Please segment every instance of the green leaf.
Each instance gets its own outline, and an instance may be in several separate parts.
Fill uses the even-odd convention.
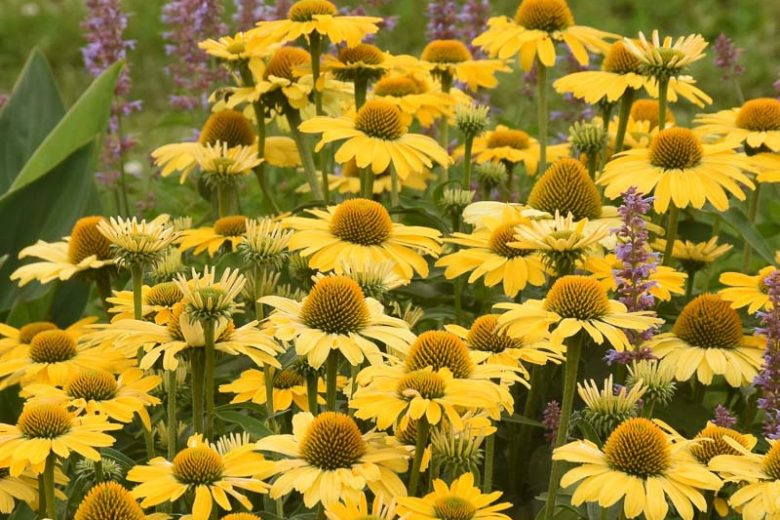
[[[502,416],[501,421],[511,423],[526,425],[539,428],[544,428],[544,424],[539,421],[528,418],[522,415],[514,414],[510,416]]]
[[[18,222],[23,215],[24,227],[6,226],[0,229],[0,252],[6,253],[10,256],[0,269],[0,279],[8,280],[9,276],[19,266],[18,251],[25,246],[33,243],[40,238],[52,240],[68,234],[73,222],[89,209],[94,213],[95,207],[90,208],[91,194],[95,189],[92,174],[95,154],[97,150],[97,141],[93,140],[69,156],[48,175],[38,179],[24,188],[0,198],[0,222]],[[21,289],[10,283],[0,285],[0,309],[10,308],[13,298],[18,302],[27,302],[41,297],[55,286],[41,286],[35,282]],[[45,208],[45,211],[31,211],[31,208]]]
[[[32,51],[13,89],[10,97],[0,113],[0,192],[5,192],[12,184],[16,177],[35,150],[63,116],[65,109],[48,62],[38,49]]]
[[[274,433],[265,425],[264,421],[250,415],[243,413],[234,407],[231,409],[227,407],[218,407],[215,411],[217,416],[224,422],[238,425],[242,429],[257,439],[265,437]]]
[[[98,76],[36,150],[14,181],[9,192],[4,195],[3,199],[11,193],[15,192],[51,171],[69,157],[74,151],[83,147],[97,136],[102,136],[107,126],[116,83],[123,66],[123,62],[117,62]]]
[[[769,264],[774,263],[774,253],[768,245],[753,223],[751,223],[747,216],[741,208],[736,207],[732,207],[724,212],[718,212],[714,210],[707,210],[708,213],[720,215],[724,222],[730,226],[736,231],[737,235],[746,241],[753,249],[758,254]]]

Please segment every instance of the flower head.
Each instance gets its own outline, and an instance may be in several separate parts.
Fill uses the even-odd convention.
[[[221,277],[217,280],[215,266],[210,269],[206,267],[202,275],[192,270],[191,278],[187,279],[184,275],[179,275],[175,282],[182,294],[188,316],[195,321],[214,320],[221,318],[229,319],[232,315],[242,304],[235,301],[242,291],[246,281],[245,277],[237,270],[225,269]]]
[[[492,520],[507,520],[511,517],[501,512],[513,506],[509,502],[493,503],[501,497],[501,492],[493,492],[485,495],[475,486],[473,473],[467,472],[456,478],[449,487],[444,480],[436,479],[433,483],[433,491],[421,498],[411,497],[402,497],[398,499],[400,514],[409,514],[410,520],[461,520],[465,518]]]
[[[172,243],[177,239],[177,234],[170,224],[168,215],[162,215],[149,222],[142,220],[138,222],[134,216],[131,220],[120,217],[99,221],[97,228],[111,243],[111,251],[119,266],[128,268],[134,265],[155,265]]]
[[[643,73],[649,76],[665,79],[678,76],[689,65],[705,57],[703,52],[708,44],[701,35],[697,34],[684,37],[680,37],[676,40],[668,36],[661,41],[658,31],[654,29],[650,42],[641,31],[638,40],[625,38],[624,42],[627,48],[641,63],[640,67]]]

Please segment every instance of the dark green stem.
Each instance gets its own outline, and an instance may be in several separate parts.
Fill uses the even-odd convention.
[[[569,423],[573,407],[577,381],[578,367],[584,340],[585,332],[581,331],[574,336],[570,337],[567,341],[567,349],[564,376],[564,383],[561,412],[554,448],[560,448],[567,440]],[[565,462],[560,460],[554,460],[551,469],[544,519],[551,520],[555,517],[556,499],[561,479],[565,466]]]
[[[588,154],[588,171],[590,178],[595,180],[596,176],[597,162],[598,158],[598,154],[594,151],[590,151]]]
[[[397,208],[400,204],[400,184],[397,172],[395,168],[391,165],[390,169],[391,179],[391,208]]]
[[[319,414],[318,395],[318,374],[313,370],[306,371],[306,376],[307,398],[310,412],[315,416]]]
[[[203,364],[203,359],[204,349],[197,348],[193,348],[191,354],[192,376],[191,384],[192,396],[192,403],[194,428],[196,433],[204,433],[203,400],[204,393],[203,386],[204,381]]]
[[[302,122],[299,110],[293,108],[288,106],[285,110],[285,115],[289,125],[291,136],[295,142],[301,159],[303,168],[313,197],[318,200],[323,200],[323,193],[318,179],[316,175],[316,170],[312,156],[311,151],[298,127]]]
[[[540,154],[537,172],[544,172],[546,168],[547,153],[546,155],[548,138],[547,134],[548,122],[547,91],[547,69],[537,57],[536,63],[537,69],[537,77],[538,97],[537,102],[538,116],[539,146]]]
[[[492,491],[493,471],[495,451],[495,432],[486,438],[485,443],[485,455],[483,473],[483,478],[482,487],[483,493],[489,493]]]
[[[368,82],[367,78],[363,77],[357,77],[354,82],[354,98],[356,110],[360,110],[360,109],[364,104],[366,100],[366,96],[368,87]]]
[[[337,382],[339,363],[339,350],[331,350],[326,361],[326,409],[329,411],[336,411]]]
[[[672,254],[675,240],[677,234],[679,214],[679,209],[672,203],[669,207],[669,210],[666,237],[666,243],[662,265],[666,266],[670,266],[673,260]]]
[[[102,458],[101,458],[94,462],[94,466],[95,484],[103,482],[104,478],[103,466],[102,462]],[[99,452],[101,450],[96,450]]]
[[[464,166],[463,189],[470,190],[471,183],[472,169],[472,160],[473,136],[468,136],[465,138],[464,149]]]
[[[447,116],[442,116],[440,121],[439,132],[440,145],[447,151],[449,148],[449,122]],[[452,88],[453,79],[450,74],[445,72],[441,76],[441,88],[443,93],[448,94]],[[441,181],[446,182],[449,180],[449,168],[446,164],[442,166],[443,176]]]
[[[204,344],[205,363],[204,377],[205,387],[205,406],[206,418],[204,430],[205,437],[210,440],[213,440],[214,428],[215,398],[215,321],[211,319],[207,319],[202,322],[204,332],[205,346]]]
[[[422,416],[417,422],[416,427],[416,437],[415,450],[413,462],[410,472],[408,487],[408,496],[413,497],[417,496],[417,489],[421,474],[420,470],[424,452],[428,444],[429,432],[429,425],[426,417]]]
[[[628,88],[624,93],[621,100],[618,123],[618,127],[615,140],[615,147],[613,151],[613,156],[618,153],[622,152],[628,121],[630,114],[635,92],[633,88]],[[605,122],[605,128],[608,128],[608,122]]]
[[[54,475],[56,463],[56,455],[54,452],[50,452],[46,459],[43,477],[45,499],[46,503],[46,511],[47,517],[51,520],[57,520],[56,507],[55,488]]]
[[[659,130],[665,129],[666,123],[667,99],[668,88],[669,82],[669,78],[658,78],[659,110],[659,117],[658,126]]]
[[[176,370],[170,370],[166,372],[167,380],[167,444],[167,450],[168,460],[172,461],[177,452],[177,435],[178,431],[177,408],[177,396],[176,398],[177,385]]]
[[[139,321],[143,319],[142,302],[143,275],[144,267],[142,263],[133,263],[130,268],[131,272],[133,295],[134,315],[134,319]]]

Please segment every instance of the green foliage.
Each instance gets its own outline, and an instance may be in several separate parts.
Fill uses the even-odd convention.
[[[93,179],[94,167],[101,137],[107,126],[114,89],[122,64],[116,64],[101,74],[66,114],[50,69],[40,52],[34,50],[5,108],[0,114],[0,141],[15,147],[0,166],[0,184],[8,188],[0,197],[0,218],[18,225],[5,226],[0,233],[0,254],[8,256],[0,271],[4,280],[19,266],[18,251],[39,239],[56,240],[67,234],[75,220],[86,213],[99,211],[100,205]],[[53,303],[56,297],[50,294],[53,285],[42,288],[34,284],[21,291],[11,284],[0,286],[0,309],[9,310],[22,321],[49,316],[47,302]],[[84,301],[83,294],[71,302],[70,309],[76,307],[75,302]],[[36,107],[31,115],[28,107]],[[42,298],[46,300],[28,303]]]

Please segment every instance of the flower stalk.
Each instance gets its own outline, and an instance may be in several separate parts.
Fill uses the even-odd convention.
[[[547,95],[547,67],[537,58],[536,62],[537,72],[537,84],[538,92],[537,107],[538,127],[539,135],[538,139],[539,143],[539,161],[537,171],[543,173],[546,169],[548,133],[548,118]]]
[[[408,487],[408,495],[413,497],[417,495],[417,489],[420,479],[421,472],[420,470],[423,456],[429,440],[430,428],[426,417],[422,416],[416,423],[416,437],[415,450],[413,462],[410,472]]]
[[[612,156],[614,156],[622,152],[629,119],[635,93],[635,89],[628,88],[621,98],[621,102],[620,106],[618,124],[615,141],[615,145]],[[605,127],[609,124],[606,119],[604,122]]]

